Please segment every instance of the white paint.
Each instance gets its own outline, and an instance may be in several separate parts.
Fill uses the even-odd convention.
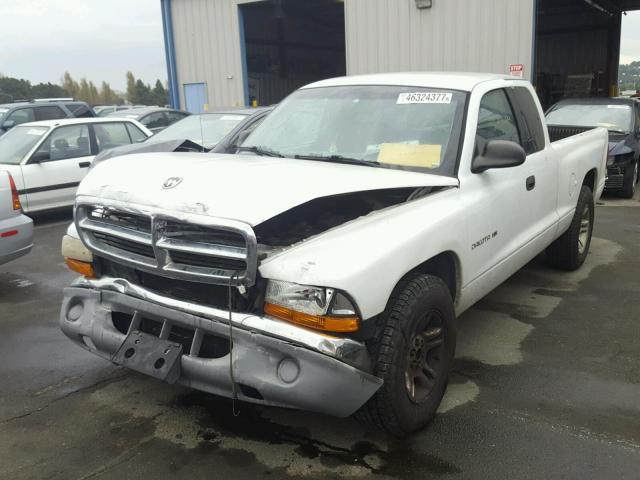
[[[365,320],[383,311],[391,292],[401,277],[421,263],[445,251],[453,251],[460,263],[461,288],[455,310],[460,314],[526,264],[566,229],[575,209],[576,199],[569,196],[564,187],[573,174],[582,179],[592,167],[599,171],[596,198],[600,195],[608,142],[606,129],[596,129],[550,144],[542,151],[531,155],[523,165],[476,174],[471,173],[480,105],[483,96],[496,89],[519,87],[527,90],[536,104],[541,118],[543,113],[532,86],[526,81],[494,74],[400,73],[324,80],[303,88],[361,85],[395,85],[467,90],[470,94],[458,179],[413,172],[283,158],[268,158],[251,155],[145,154],[117,157],[95,167],[81,184],[78,192],[80,201],[139,207],[151,206],[174,214],[189,213],[234,219],[255,225],[293,207],[316,198],[350,192],[384,188],[431,186],[459,186],[410,202],[378,211],[330,230],[262,261],[260,271],[264,278],[342,289],[352,295]],[[162,185],[166,179],[177,175],[184,179],[175,189],[163,190]],[[530,193],[522,187],[531,174],[540,181]],[[479,239],[496,232],[492,239],[473,251],[470,246]]]
[[[28,287],[34,285],[34,283],[29,280],[25,279],[20,279],[11,281],[19,288],[23,288]]]

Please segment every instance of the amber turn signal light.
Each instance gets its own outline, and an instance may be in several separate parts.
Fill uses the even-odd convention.
[[[264,305],[264,312],[269,315],[282,320],[302,326],[318,330],[330,332],[338,332],[345,333],[358,331],[359,327],[359,318],[354,316],[342,317],[331,316],[325,315],[319,316],[295,311],[288,308],[266,302]]]
[[[71,270],[76,272],[86,277],[86,278],[95,279],[96,277],[92,264],[88,262],[85,262],[65,257],[65,261],[67,265]]]

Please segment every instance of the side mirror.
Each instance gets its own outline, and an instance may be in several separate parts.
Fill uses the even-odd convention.
[[[50,153],[45,151],[37,151],[37,152],[33,154],[29,162],[30,163],[38,163],[45,162],[50,160]]]
[[[512,141],[496,140],[491,140],[486,145],[483,152],[473,160],[471,169],[473,173],[481,173],[489,169],[500,168],[508,168],[517,166],[523,164],[526,159],[526,153],[520,145]]]
[[[15,126],[15,121],[11,120],[7,120],[2,124],[2,128],[5,130],[9,130],[11,128]]]

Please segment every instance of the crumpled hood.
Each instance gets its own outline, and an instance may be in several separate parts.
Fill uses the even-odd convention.
[[[632,148],[628,145],[628,141],[632,138],[632,134],[620,134],[609,132],[608,155],[614,156],[627,154],[633,152]]]
[[[176,212],[196,213],[243,221],[254,226],[287,210],[316,198],[352,192],[409,187],[435,187],[458,186],[458,180],[454,178],[415,172],[313,161],[243,155],[187,153],[146,153],[113,158],[94,167],[80,184],[77,196],[92,196]],[[173,188],[164,188],[165,181],[174,177]]]

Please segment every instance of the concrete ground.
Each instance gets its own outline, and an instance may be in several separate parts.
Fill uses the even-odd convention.
[[[350,477],[403,478],[577,478],[640,478],[640,200],[607,199],[597,208],[597,222],[590,256],[582,269],[573,273],[550,271],[537,259],[460,318],[456,367],[439,415],[428,429],[403,442],[366,430],[353,420],[242,404],[236,418],[228,401],[161,382],[118,368],[73,345],[56,327],[62,288],[75,276],[66,270],[58,252],[69,214],[37,219],[36,246],[30,255],[0,268],[0,478],[22,479],[235,478],[327,478]]]

